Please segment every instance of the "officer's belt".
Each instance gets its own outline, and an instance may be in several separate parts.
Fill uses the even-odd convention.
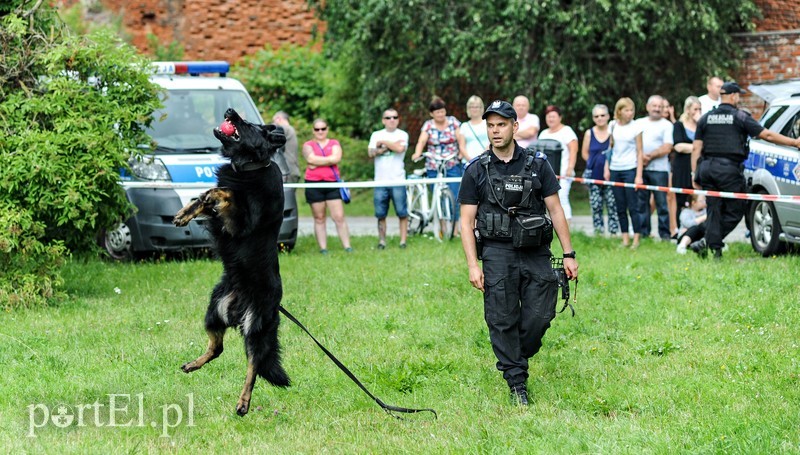
[[[730,164],[738,166],[743,162],[741,161],[732,159],[728,157],[715,155],[704,155],[703,158],[709,160],[713,160],[717,161],[726,162]]]

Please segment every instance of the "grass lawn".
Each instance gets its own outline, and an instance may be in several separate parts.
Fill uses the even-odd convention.
[[[581,271],[576,318],[560,313],[545,337],[544,349],[530,361],[531,407],[512,407],[488,341],[480,293],[469,286],[460,245],[412,237],[407,250],[374,251],[375,237],[354,237],[355,254],[317,255],[313,238],[301,238],[294,253],[281,256],[285,305],[385,403],[410,407],[431,407],[439,411],[438,421],[423,413],[399,421],[385,414],[324,356],[307,336],[285,318],[281,326],[284,363],[294,385],[285,391],[257,381],[249,415],[237,418],[234,409],[246,372],[240,335],[229,330],[224,355],[189,376],[178,370],[181,364],[198,356],[207,344],[202,322],[210,290],[220,275],[220,264],[210,259],[122,264],[76,259],[68,265],[65,276],[70,300],[58,306],[0,314],[0,445],[5,453],[142,453],[164,451],[183,453],[657,453],[800,453],[799,256],[758,258],[747,244],[733,244],[721,264],[675,254],[671,243],[645,242],[638,251],[617,248],[617,241],[575,236]]]

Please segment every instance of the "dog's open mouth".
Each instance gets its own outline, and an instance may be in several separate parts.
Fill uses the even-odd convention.
[[[230,137],[237,142],[240,138],[238,131],[234,124],[226,118],[220,125],[218,128],[220,132],[226,136]]]

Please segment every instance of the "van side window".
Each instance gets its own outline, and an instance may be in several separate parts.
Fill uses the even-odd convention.
[[[784,135],[794,139],[800,137],[800,109],[788,122],[781,132]]]
[[[761,121],[762,125],[766,128],[770,128],[781,116],[788,108],[788,106],[780,106],[776,108],[772,107],[766,111],[762,117]]]

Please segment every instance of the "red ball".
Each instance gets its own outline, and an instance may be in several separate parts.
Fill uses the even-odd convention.
[[[227,136],[231,136],[235,133],[236,129],[234,125],[230,122],[228,121],[224,121],[220,126],[219,128],[221,132]]]

